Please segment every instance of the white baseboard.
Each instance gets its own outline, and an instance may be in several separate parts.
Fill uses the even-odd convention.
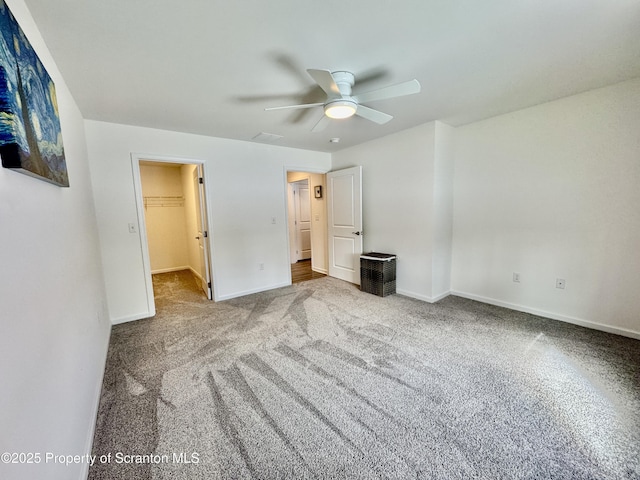
[[[90,417],[91,425],[87,435],[84,452],[87,455],[91,455],[97,420],[98,415],[105,372],[111,333],[111,329],[109,329],[109,335],[106,336],[106,344],[104,345],[102,358],[105,360],[102,362],[103,368],[99,380],[94,393],[94,399],[92,413]],[[80,479],[87,479],[89,472],[89,463],[83,461],[83,465],[81,471]]]
[[[160,269],[152,270],[151,272],[152,276],[153,274],[168,273],[176,271],[188,270],[192,270],[193,269],[189,266],[177,266],[179,267],[175,267]]]
[[[203,282],[204,280],[200,274],[200,273],[196,271],[192,266],[188,267],[188,268],[196,278]]]
[[[430,303],[434,303],[445,298],[450,295],[451,292],[445,292],[434,297],[430,297],[425,295],[401,289],[397,289],[395,293],[409,297],[420,300]]]
[[[326,275],[328,275],[328,270],[320,268],[314,267],[312,267],[312,271]]]
[[[153,317],[156,313],[152,314],[149,311],[145,312],[129,315],[111,320],[112,325],[114,325],[147,318]]]
[[[283,287],[290,286],[292,282],[287,282],[264,287],[262,287],[255,289],[238,292],[235,292],[230,294],[222,295],[216,298],[215,301],[222,301],[244,296],[249,294],[258,293],[275,289]]]
[[[452,293],[449,291],[447,291],[433,297],[433,301],[434,303],[443,299],[449,296]]]
[[[501,301],[491,298],[468,293],[459,291],[451,291],[450,294],[492,305],[508,308],[514,310],[532,314],[542,317],[582,326],[588,328],[615,334],[636,339],[640,339],[640,332],[635,331],[619,327],[610,326],[574,317],[559,314],[508,302]]]

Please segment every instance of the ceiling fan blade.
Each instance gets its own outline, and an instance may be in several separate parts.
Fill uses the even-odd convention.
[[[394,117],[390,115],[370,108],[363,105],[358,105],[356,112],[356,115],[360,116],[366,119],[374,122],[378,124],[384,124],[390,121]]]
[[[274,94],[272,95],[255,95],[239,96],[233,97],[233,101],[234,100],[245,103],[257,102],[272,101],[283,101],[289,99],[291,102],[291,99],[295,100],[296,94]]]
[[[339,89],[330,71],[326,70],[308,69],[306,70],[314,80],[325,92],[330,99],[337,98],[341,98],[341,94]]]
[[[414,80],[367,92],[353,96],[354,100],[359,103],[367,103],[367,102],[385,99],[420,93],[421,89],[420,83],[415,78]]]
[[[318,132],[322,131],[327,127],[330,122],[330,120],[327,116],[323,114],[323,115],[313,128],[311,131],[315,133]]]
[[[299,109],[310,108],[324,105],[324,103],[310,103],[312,104],[307,104],[293,105],[285,106],[273,107],[265,108],[265,111],[277,110],[290,109]]]

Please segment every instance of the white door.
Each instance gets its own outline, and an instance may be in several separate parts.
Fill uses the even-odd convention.
[[[342,170],[327,173],[327,184],[329,252],[329,275],[358,285],[360,284],[360,256],[363,252],[362,229],[362,167],[358,166]]]
[[[199,248],[199,254],[200,258],[199,269],[201,287],[208,299],[212,300],[212,291],[211,276],[208,252],[208,246],[209,242],[205,197],[203,166],[199,164],[193,173],[194,191],[196,194],[196,201],[197,237]]]
[[[296,232],[297,242],[298,260],[305,260],[311,258],[311,213],[308,180],[297,183],[297,189],[294,189],[294,195],[296,206]]]
[[[291,263],[312,258],[311,239],[311,206],[309,192],[309,182],[307,178],[306,180],[289,183],[288,198],[289,229],[290,235],[290,251]]]

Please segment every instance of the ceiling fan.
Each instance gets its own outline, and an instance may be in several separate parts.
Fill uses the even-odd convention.
[[[379,124],[384,124],[391,120],[392,116],[364,105],[362,103],[392,98],[419,93],[421,89],[420,83],[416,79],[364,93],[352,95],[352,88],[355,82],[355,76],[351,72],[343,71],[331,72],[327,70],[308,69],[307,72],[327,95],[326,101],[321,103],[315,103],[266,108],[266,111],[286,109],[302,109],[323,106],[325,115],[313,127],[312,132],[318,132],[324,130],[331,119],[342,119],[356,115]]]

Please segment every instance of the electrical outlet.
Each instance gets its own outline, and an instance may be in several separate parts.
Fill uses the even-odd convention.
[[[556,278],[556,288],[559,289],[565,289],[565,279]]]
[[[513,275],[513,282],[520,283],[520,274],[516,272],[514,272]]]
[[[129,233],[135,233],[137,232],[136,225],[133,223],[128,223],[128,229]]]

